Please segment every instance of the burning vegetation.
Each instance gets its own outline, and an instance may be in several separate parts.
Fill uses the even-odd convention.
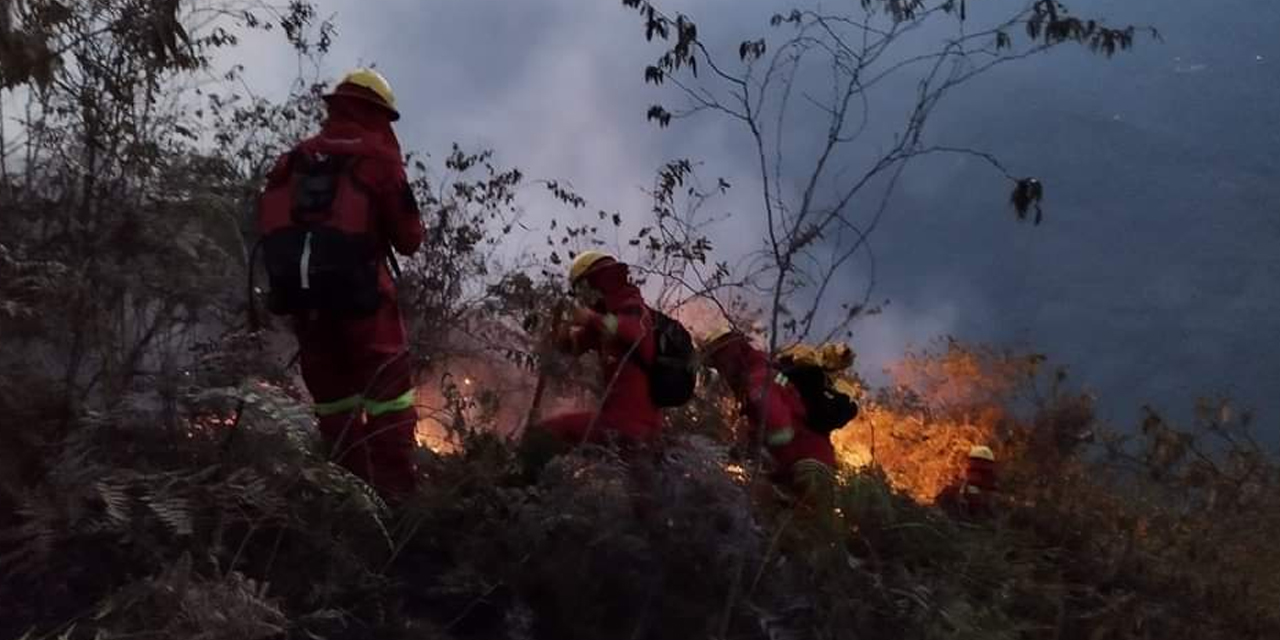
[[[724,310],[706,300],[724,291],[772,295],[781,334],[799,334],[831,308],[805,311],[799,302],[832,280],[796,272],[820,240],[841,246],[839,214],[781,187],[764,203],[787,234],[737,269],[716,261],[695,214],[726,182],[702,186],[687,159],[669,162],[655,176],[651,217],[626,240],[621,213],[593,212],[560,181],[527,181],[519,169],[498,167],[491,151],[448,150],[439,169],[409,153],[410,189],[432,218],[432,234],[396,280],[415,357],[419,488],[395,508],[343,466],[318,435],[313,401],[298,383],[285,321],[245,315],[264,301],[253,281],[254,234],[236,224],[276,156],[324,118],[319,88],[303,84],[282,103],[244,98],[240,70],[210,76],[211,57],[247,30],[273,29],[306,57],[327,51],[334,33],[309,3],[190,3],[124,0],[0,1],[0,84],[32,93],[15,138],[15,113],[0,119],[0,417],[0,638],[200,638],[206,640],[729,638],[897,639],[1224,640],[1280,638],[1280,465],[1253,437],[1254,418],[1219,401],[1205,402],[1190,425],[1173,425],[1152,408],[1139,426],[1097,424],[1091,399],[1045,368],[1044,358],[948,342],[904,358],[884,390],[854,380],[863,411],[835,435],[842,465],[828,504],[807,504],[770,482],[757,451],[733,438],[737,406],[710,375],[692,400],[669,411],[662,445],[639,453],[590,444],[556,458],[531,480],[510,440],[536,414],[593,406],[601,391],[594,361],[556,356],[543,343],[567,297],[563,268],[581,250],[616,234],[662,292],[697,290],[690,303],[656,295],[696,335],[717,327]],[[656,84],[705,64],[695,25],[640,0],[623,1],[642,12],[646,35],[673,46],[644,76]],[[994,450],[1000,483],[990,516],[976,519],[933,504],[963,472],[967,449],[980,444]],[[580,220],[548,224],[545,251],[520,264],[502,263],[499,242],[523,227],[521,188],[541,187]],[[1112,51],[1107,38],[1133,35],[1065,14],[1060,2],[1036,1],[1025,15],[1033,51],[1071,41]],[[837,31],[863,23],[799,12],[774,19],[801,51],[837,54],[831,71],[864,78]],[[940,2],[937,11],[884,1],[890,38],[915,32],[918,21],[964,11],[965,3]],[[894,139],[915,145],[941,89],[924,81],[921,105]],[[959,48],[1013,60],[1016,34],[997,32],[995,49]],[[1038,209],[1039,182],[1009,176],[1024,192],[1017,210]],[[768,62],[764,39],[740,47],[742,62]],[[924,150],[901,145],[887,152],[884,170]],[[649,114],[665,126],[677,116],[655,105]],[[853,303],[839,309],[850,320],[867,309]],[[840,173],[835,188],[868,183]]]
[[[1280,514],[1275,498],[1280,476],[1272,458],[1250,447],[1244,417],[1223,405],[1206,405],[1194,430],[1180,430],[1153,413],[1131,442],[1114,439],[1095,423],[1083,396],[1054,392],[1024,414],[1015,399],[1023,371],[1014,355],[946,342],[937,350],[912,355],[892,388],[865,392],[863,415],[836,435],[844,467],[832,515],[798,509],[755,474],[753,461],[733,459],[726,433],[736,414],[714,382],[677,415],[660,459],[623,461],[612,451],[589,447],[555,461],[535,485],[523,485],[504,433],[526,407],[494,412],[464,401],[466,388],[499,382],[507,370],[476,366],[453,372],[463,410],[438,424],[450,440],[423,461],[424,487],[396,516],[360,481],[325,460],[306,409],[285,383],[208,389],[182,402],[193,410],[190,427],[176,432],[145,426],[144,413],[106,414],[68,434],[53,455],[23,475],[0,476],[1,528],[0,632],[16,637],[55,632],[70,638],[143,632],[218,638],[456,638],[611,637],[640,628],[639,637],[693,637],[720,626],[739,637],[962,637],[1011,634],[1030,628],[1052,629],[1063,638],[1127,638],[1135,627],[1162,638],[1265,638],[1278,631],[1276,557],[1265,550]],[[960,472],[970,444],[990,444],[1000,458],[1002,499],[992,522],[962,522],[929,505]],[[1053,435],[1094,431],[1105,446]],[[10,440],[2,454],[21,457],[29,445]],[[945,388],[944,404],[926,394]],[[651,598],[649,608],[627,606]]]
[[[838,451],[846,464],[856,468],[874,466],[882,469],[893,486],[921,502],[932,503],[942,490],[963,475],[967,453],[974,446],[989,446],[999,456],[1009,445],[1015,431],[1015,418],[1010,412],[1033,396],[1043,356],[1026,356],[989,348],[965,346],[951,339],[940,340],[931,351],[911,352],[889,368],[890,385],[872,395],[863,387],[862,410],[857,420],[834,436]]]

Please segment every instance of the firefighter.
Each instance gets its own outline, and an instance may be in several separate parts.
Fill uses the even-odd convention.
[[[293,316],[303,380],[312,396],[319,429],[335,459],[394,503],[412,491],[415,485],[416,410],[405,328],[388,259],[395,263],[390,250],[407,257],[419,251],[425,232],[418,206],[404,170],[401,149],[391,124],[400,118],[390,84],[377,71],[361,68],[346,74],[324,98],[328,114],[318,134],[302,142],[275,162],[259,205],[259,223],[272,290],[269,302],[273,312]]]
[[[765,449],[774,465],[770,478],[776,483],[793,488],[798,494],[810,500],[829,496],[835,476],[836,460],[834,447],[828,436],[806,427],[806,409],[803,399],[788,379],[773,367],[766,353],[752,346],[748,338],[740,332],[727,328],[713,332],[704,340],[703,362],[721,375],[736,397],[748,428],[739,434],[739,440],[757,441],[762,430]]]
[[[996,460],[993,452],[988,446],[976,445],[969,450],[964,476],[943,490],[936,499],[937,504],[952,515],[965,518],[984,518],[993,514],[993,501],[997,491],[996,476]]]
[[[566,443],[600,442],[612,435],[634,443],[652,442],[659,436],[662,423],[660,410],[651,399],[649,378],[641,363],[653,360],[656,347],[651,332],[652,320],[639,288],[631,282],[627,265],[606,254],[595,251],[586,251],[577,256],[570,267],[569,282],[578,306],[574,309],[570,323],[561,326],[555,341],[560,350],[577,356],[593,350],[599,355],[604,393],[598,412],[576,412],[550,418],[535,427],[547,431]]]
[[[531,426],[523,436],[522,443],[527,473],[534,474],[551,457],[569,447],[586,442],[597,443],[616,440],[625,445],[648,445],[658,441],[661,432],[662,416],[650,393],[650,379],[642,363],[652,361],[655,353],[655,341],[652,334],[653,319],[639,289],[630,279],[627,265],[602,252],[586,251],[577,256],[569,268],[568,280],[577,304],[568,322],[559,326],[554,338],[558,350],[574,355],[595,352],[599,358],[603,395],[597,411],[581,411],[554,416]]]
[[[776,359],[779,363],[789,365],[807,365],[819,367],[827,373],[827,380],[834,389],[852,399],[862,395],[860,385],[852,380],[847,374],[856,357],[849,345],[843,342],[827,342],[814,347],[802,344],[796,344],[780,350]]]

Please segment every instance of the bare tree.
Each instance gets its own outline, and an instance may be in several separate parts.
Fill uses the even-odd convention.
[[[644,73],[646,82],[674,86],[682,102],[679,107],[651,106],[646,117],[664,128],[674,121],[700,116],[724,117],[744,131],[751,149],[766,237],[760,252],[767,266],[752,274],[751,290],[768,300],[770,349],[775,351],[783,337],[805,340],[823,327],[828,338],[846,330],[853,320],[875,309],[870,298],[875,281],[870,239],[889,208],[890,198],[910,161],[933,154],[962,154],[982,160],[1010,181],[1017,219],[1041,222],[1043,189],[1036,179],[1012,175],[991,152],[931,143],[925,129],[932,115],[952,90],[997,67],[1067,44],[1079,44],[1108,56],[1133,45],[1136,28],[1108,28],[1101,21],[1074,17],[1061,1],[1034,0],[1000,19],[986,20],[970,17],[967,2],[954,0],[862,0],[852,10],[798,9],[772,16],[770,36],[741,41],[732,60],[700,39],[696,23],[684,14],[671,17],[646,0],[622,0],[643,15],[647,37],[672,44]],[[868,255],[870,272],[866,289],[850,301],[833,290],[833,284],[860,252]],[[894,105],[872,123],[877,106],[905,81],[915,88],[901,111]],[[805,144],[805,136],[816,138],[818,144]]]
[[[646,117],[663,128],[678,120],[707,116],[725,118],[745,133],[752,156],[766,241],[757,252],[764,266],[751,275],[747,289],[766,302],[768,351],[775,352],[785,342],[808,339],[823,327],[827,338],[846,331],[854,319],[874,310],[870,298],[875,282],[870,240],[883,218],[904,171],[913,160],[936,154],[961,154],[981,159],[1012,183],[1011,201],[1019,220],[1041,221],[1042,186],[1035,178],[1013,176],[991,152],[936,144],[926,133],[930,118],[952,90],[1002,65],[1066,44],[1080,44],[1108,56],[1133,45],[1135,28],[1110,28],[1098,20],[1075,18],[1059,0],[1031,0],[1005,16],[989,20],[971,19],[965,0],[861,0],[850,9],[798,8],[771,17],[772,34],[739,42],[735,59],[700,39],[697,24],[686,15],[669,16],[648,0],[622,0],[623,5],[642,13],[646,38],[662,40],[671,46],[643,72],[646,83],[673,86],[682,103],[677,107],[650,106]],[[871,259],[868,283],[861,295],[849,300],[836,290],[837,279],[862,251]],[[738,583],[727,597],[721,623],[721,636],[726,630],[745,566],[740,566]],[[902,106],[893,103],[893,85],[904,82],[914,87]],[[805,145],[805,135],[817,140]]]
[[[304,1],[281,6],[255,0],[181,3],[171,0],[66,1],[32,0],[0,4],[0,87],[26,94],[27,108],[17,121],[18,141],[3,151],[21,160],[21,167],[5,167],[0,214],[10,247],[21,262],[57,265],[62,275],[56,294],[40,300],[42,323],[21,352],[39,356],[47,369],[59,369],[56,383],[68,419],[86,407],[113,406],[140,379],[173,389],[193,339],[204,330],[216,331],[244,293],[236,284],[246,257],[238,226],[244,197],[257,175],[240,169],[248,158],[231,153],[224,114],[238,112],[230,121],[245,126],[247,116],[237,103],[202,103],[202,93],[190,84],[211,73],[213,55],[239,41],[233,31],[252,28],[279,29],[300,53],[327,48],[332,28],[316,19],[314,8]],[[238,78],[234,71],[220,80],[228,85]]]

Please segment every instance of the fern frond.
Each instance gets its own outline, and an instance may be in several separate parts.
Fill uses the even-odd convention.
[[[358,513],[367,517],[377,531],[388,551],[394,549],[393,539],[386,525],[386,520],[390,514],[390,509],[373,488],[368,485],[345,469],[335,464],[327,463],[315,467],[305,468],[301,476],[317,489],[326,494],[346,497],[349,504],[355,506]]]
[[[239,404],[242,417],[238,428],[265,434],[283,434],[287,442],[298,451],[307,451],[315,441],[314,417],[309,406],[290,397],[280,389],[266,384],[250,380],[237,387],[219,387],[196,391],[190,398],[194,405],[218,408],[228,413]]]
[[[114,485],[105,481],[100,481],[94,484],[98,495],[102,500],[106,509],[106,514],[111,524],[118,528],[126,526],[130,521],[130,508],[132,500],[128,493],[128,486]]]
[[[143,498],[143,502],[155,513],[158,518],[176,534],[182,536],[193,536],[195,519],[191,507],[190,501],[185,498],[172,496],[165,497],[153,495],[148,495]]]

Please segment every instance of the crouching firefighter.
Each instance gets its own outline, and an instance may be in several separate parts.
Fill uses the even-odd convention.
[[[856,416],[858,408],[852,397],[834,388],[825,369],[815,365],[773,362],[764,351],[755,348],[744,334],[732,329],[722,329],[709,335],[703,345],[703,362],[721,375],[737,399],[747,427],[740,435],[740,440],[758,441],[762,431],[764,447],[774,467],[770,478],[776,483],[789,487],[808,503],[830,500],[835,477],[836,461],[834,447],[830,439],[831,432],[842,427]]]
[[[954,517],[976,520],[989,518],[995,514],[994,500],[997,494],[996,467],[996,459],[990,447],[983,445],[977,445],[970,448],[967,458],[964,476],[958,479],[942,491],[935,500],[936,504]]]
[[[258,203],[258,225],[270,288],[267,305],[274,314],[292,316],[299,347],[302,377],[314,401],[319,429],[334,459],[393,501],[411,492],[415,486],[415,412],[411,365],[404,326],[388,261],[394,262],[391,249],[406,257],[417,252],[425,234],[420,212],[404,172],[400,147],[390,124],[399,118],[390,84],[374,70],[358,69],[345,76],[325,98],[328,116],[320,132],[277,159]]]
[[[691,335],[680,323],[647,305],[638,287],[629,279],[629,266],[602,252],[586,251],[576,257],[569,270],[569,283],[577,303],[569,322],[560,325],[554,338],[558,350],[578,356],[594,350],[600,360],[602,396],[596,411],[582,411],[555,416],[531,426],[523,436],[522,446],[527,471],[534,474],[548,458],[568,447],[586,442],[599,443],[614,440],[626,445],[651,445],[660,439],[663,422],[661,409],[683,405],[692,397],[696,386],[695,349]]]

